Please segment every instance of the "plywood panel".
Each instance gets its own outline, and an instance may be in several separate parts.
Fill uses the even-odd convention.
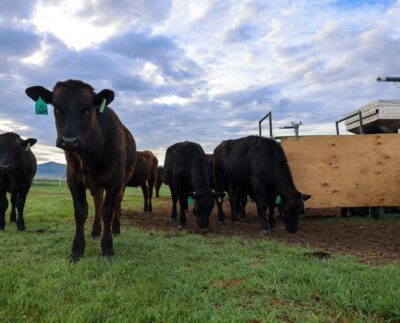
[[[400,206],[400,134],[381,134],[377,135],[327,136],[283,137],[281,142],[289,163],[296,186],[303,193],[310,194],[314,197],[306,202],[306,207],[312,208],[329,207],[384,206]]]

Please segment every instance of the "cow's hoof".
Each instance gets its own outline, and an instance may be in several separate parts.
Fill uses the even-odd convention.
[[[177,218],[175,217],[171,217],[171,222],[177,222]]]
[[[22,232],[26,230],[25,226],[23,225],[21,226],[17,226],[17,230]]]
[[[77,263],[83,256],[83,252],[79,251],[72,251],[69,257],[69,262],[72,263]]]
[[[0,226],[0,231],[4,231],[5,230],[5,226]]]
[[[224,220],[218,220],[219,225],[220,224],[224,224]]]
[[[121,234],[120,230],[113,230],[112,233],[114,236],[117,236]]]
[[[266,230],[268,229],[264,230],[261,230],[260,234],[261,233],[262,235],[266,235],[271,232],[269,231],[271,230]]]
[[[180,224],[179,226],[178,224],[178,229],[182,230],[186,228],[186,225],[184,225]]]
[[[18,222],[17,221],[16,217],[10,217],[10,222],[14,223]]]
[[[102,256],[105,257],[109,258],[115,255],[114,254],[113,248],[106,248],[102,250]]]

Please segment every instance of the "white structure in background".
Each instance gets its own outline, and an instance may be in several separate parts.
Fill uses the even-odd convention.
[[[400,100],[378,100],[372,102],[353,111],[346,116],[355,115],[345,121],[346,130],[355,134],[360,134],[359,110],[360,112],[361,110],[362,122],[365,134],[372,133],[398,133],[400,126]]]

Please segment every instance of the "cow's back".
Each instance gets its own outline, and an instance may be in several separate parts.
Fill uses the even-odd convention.
[[[132,135],[129,130],[125,127],[124,128],[125,135],[126,149],[125,147],[126,155],[126,163],[125,168],[127,173],[131,173],[133,172],[136,165],[137,159],[136,143]]]
[[[287,161],[283,151],[279,144],[273,140],[267,138],[255,136],[249,136],[233,140],[228,140],[221,143],[217,148],[215,152],[215,161],[219,167],[223,170],[224,176],[228,177],[230,181],[242,185],[248,185],[252,180],[263,179],[267,181],[272,180],[275,176],[275,172],[288,171]]]
[[[145,182],[145,181],[154,177],[155,179],[158,160],[151,151],[146,150],[144,151],[140,151],[136,153],[137,158],[136,159],[136,163],[134,171],[127,185],[136,187],[140,185]]]

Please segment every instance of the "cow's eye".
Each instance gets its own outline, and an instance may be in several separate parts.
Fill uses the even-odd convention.
[[[87,108],[83,110],[83,114],[85,115],[89,115],[91,111],[89,108]]]
[[[60,114],[61,112],[61,111],[58,107],[54,107],[54,110],[55,114]]]

